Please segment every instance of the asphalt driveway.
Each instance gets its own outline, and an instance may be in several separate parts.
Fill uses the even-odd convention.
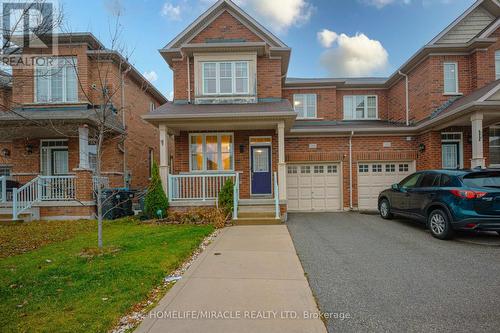
[[[329,332],[443,332],[498,332],[500,325],[500,237],[491,233],[476,236],[462,235],[453,241],[441,241],[433,238],[424,227],[407,220],[398,219],[387,221],[375,215],[366,215],[355,213],[306,213],[289,215],[288,227],[297,251],[321,310],[347,319],[330,319],[327,326]]]

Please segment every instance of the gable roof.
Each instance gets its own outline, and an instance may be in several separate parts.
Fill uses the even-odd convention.
[[[287,48],[287,45],[244,11],[230,0],[219,0],[202,14],[185,29],[166,45],[161,50],[176,48],[180,48],[185,43],[196,35],[223,13],[227,11],[263,40],[267,42],[272,47],[282,47]]]

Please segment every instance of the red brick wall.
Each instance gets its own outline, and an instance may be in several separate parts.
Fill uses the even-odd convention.
[[[281,98],[282,96],[281,83],[282,85],[281,74],[281,59],[270,59],[267,57],[258,57],[257,62],[257,98]]]
[[[262,42],[263,40],[246,27],[238,20],[228,12],[226,11],[220,15],[195,37],[189,43],[205,43],[209,39],[243,39],[248,42]]]

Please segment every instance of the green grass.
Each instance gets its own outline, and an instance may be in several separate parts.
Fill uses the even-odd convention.
[[[51,243],[29,252],[0,259],[0,327],[2,332],[106,332],[126,313],[136,304],[145,299],[150,291],[161,283],[163,277],[176,268],[195,250],[204,237],[214,231],[212,226],[181,225],[177,226],[142,224],[127,220],[118,222],[106,222],[104,226],[104,242],[106,250],[102,255],[93,255],[96,241],[95,221],[91,231],[85,230],[73,234],[73,238]],[[86,257],[81,253],[92,254]]]

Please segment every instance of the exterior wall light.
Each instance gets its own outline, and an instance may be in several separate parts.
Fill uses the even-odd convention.
[[[418,151],[421,153],[422,153],[424,152],[426,147],[425,148],[425,144],[421,143],[420,143],[418,147]]]

